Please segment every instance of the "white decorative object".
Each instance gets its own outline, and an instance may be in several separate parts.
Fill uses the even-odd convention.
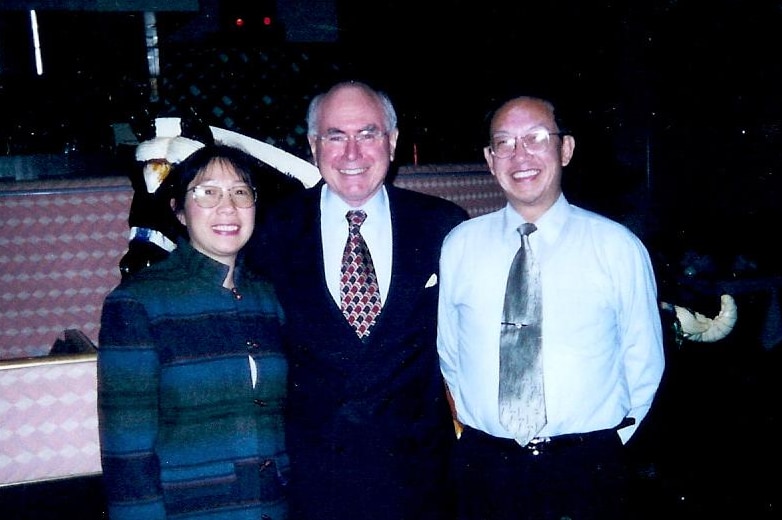
[[[210,127],[215,141],[240,148],[277,170],[301,181],[305,188],[313,187],[320,181],[321,177],[319,170],[315,165],[290,153],[269,144],[236,132],[216,127]]]
[[[681,331],[683,338],[696,342],[714,342],[723,339],[733,330],[737,319],[737,306],[733,296],[724,293],[721,297],[721,306],[719,314],[713,318],[709,318],[700,313],[691,311],[683,306],[672,305],[681,326]],[[663,303],[664,307],[671,308],[670,304]]]

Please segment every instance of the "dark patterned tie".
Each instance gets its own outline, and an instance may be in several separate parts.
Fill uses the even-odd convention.
[[[529,245],[529,235],[537,229],[534,224],[526,223],[518,228],[522,244],[512,263],[507,282],[500,343],[499,402],[499,415],[501,424],[512,434],[517,442],[522,445],[528,444],[546,424],[546,419],[541,352],[541,330],[542,321],[540,275]]]
[[[363,210],[350,210],[346,215],[349,226],[349,233],[343,256],[340,287],[341,297],[341,309],[348,322],[355,330],[359,338],[363,339],[370,334],[371,328],[381,311],[381,301],[377,279],[370,253],[366,243],[360,232],[360,228],[367,216]]]

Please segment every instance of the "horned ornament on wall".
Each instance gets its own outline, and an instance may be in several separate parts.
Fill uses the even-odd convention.
[[[725,338],[733,329],[737,320],[737,306],[733,297],[728,294],[723,294],[720,299],[720,311],[714,318],[710,318],[699,312],[695,312],[685,307],[664,302],[660,302],[663,310],[675,313],[675,324],[677,343],[681,344],[684,339],[695,342],[714,342]]]

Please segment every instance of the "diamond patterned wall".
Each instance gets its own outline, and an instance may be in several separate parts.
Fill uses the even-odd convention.
[[[128,224],[127,219],[132,195],[129,180],[122,178],[104,180],[14,183],[9,190],[0,192],[0,315],[0,359],[11,359],[46,355],[65,329],[79,329],[96,344],[103,298],[120,280],[118,261],[127,249]]]
[[[438,165],[411,167],[401,167],[393,182],[395,186],[409,189],[441,197],[456,203],[468,211],[470,218],[497,210],[505,206],[506,200],[503,192],[494,176],[490,174],[485,164],[466,165]]]

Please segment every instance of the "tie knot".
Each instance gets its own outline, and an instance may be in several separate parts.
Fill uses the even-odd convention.
[[[537,228],[534,224],[530,223],[525,223],[520,226],[519,225],[518,231],[522,237],[526,236],[532,233],[537,230]]]
[[[367,216],[366,212],[362,210],[351,210],[347,212],[346,217],[350,227],[357,229],[363,224]]]

